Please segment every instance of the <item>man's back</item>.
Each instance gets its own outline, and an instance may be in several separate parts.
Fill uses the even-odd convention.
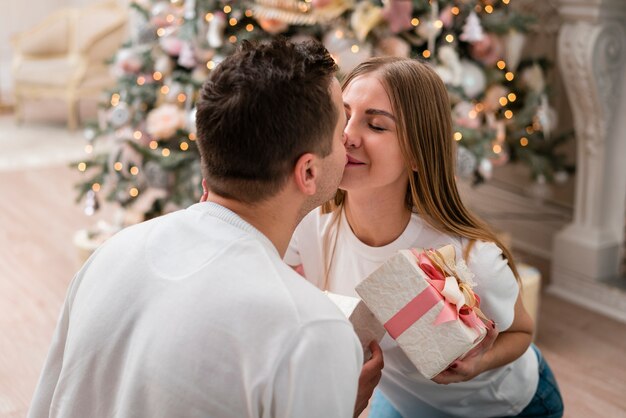
[[[172,417],[235,417],[254,416],[335,417],[352,415],[362,357],[360,346],[349,324],[326,298],[283,263],[276,249],[267,238],[228,209],[213,203],[202,203],[187,209],[122,231],[99,250],[77,275],[68,293],[64,311],[29,416],[96,417]]]

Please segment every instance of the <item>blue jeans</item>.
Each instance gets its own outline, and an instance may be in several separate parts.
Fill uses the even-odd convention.
[[[564,409],[562,399],[556,380],[550,368],[537,347],[533,344],[532,346],[537,356],[539,363],[539,380],[536,392],[529,404],[516,416],[527,418],[562,418]],[[377,389],[374,393],[373,399],[370,407],[369,418],[403,418],[401,414],[396,410],[382,393]]]
[[[533,344],[532,346],[539,360],[539,381],[537,391],[528,405],[516,416],[521,417],[561,418],[563,416],[564,408],[559,388],[555,378],[550,368],[537,347]]]

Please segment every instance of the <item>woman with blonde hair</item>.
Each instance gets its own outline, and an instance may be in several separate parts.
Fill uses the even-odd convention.
[[[334,199],[305,217],[294,234],[284,261],[298,269],[308,280],[321,289],[357,297],[354,287],[398,250],[412,248],[436,248],[449,244],[455,246],[457,257],[463,257],[474,274],[475,290],[481,298],[481,309],[490,320],[488,335],[483,342],[462,359],[457,360],[431,381],[422,377],[388,334],[381,342],[385,365],[370,411],[370,417],[493,417],[506,416],[561,417],[563,408],[560,394],[552,373],[536,347],[531,345],[533,324],[521,301],[518,274],[509,251],[487,225],[466,209],[459,195],[455,178],[455,152],[449,103],[445,85],[429,66],[416,60],[386,57],[369,59],[353,70],[342,83],[343,97],[348,121],[344,132],[348,159],[340,188]]]

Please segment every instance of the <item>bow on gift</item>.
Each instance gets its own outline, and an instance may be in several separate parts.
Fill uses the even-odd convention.
[[[436,325],[460,318],[467,326],[478,329],[484,327],[484,323],[478,317],[488,320],[479,308],[480,300],[468,284],[462,281],[456,267],[454,247],[448,245],[437,250],[427,250],[420,253],[413,249],[411,251],[417,258],[419,267],[428,275],[428,282],[444,297],[444,307],[435,322]]]
[[[417,259],[418,265],[427,276],[427,280],[430,286],[419,294],[384,324],[391,337],[395,339],[440,301],[443,300],[444,304],[443,308],[435,320],[435,325],[459,319],[469,327],[479,331],[486,326],[478,317],[488,320],[479,308],[480,299],[472,290],[470,285],[462,280],[456,265],[454,247],[449,245],[437,250],[427,250],[422,253],[412,248],[411,252]]]

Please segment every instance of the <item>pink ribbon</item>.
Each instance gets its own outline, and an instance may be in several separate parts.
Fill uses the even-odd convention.
[[[431,260],[424,254],[412,249],[412,253],[417,257],[418,265],[424,272],[428,276],[427,281],[431,285],[410,301],[383,325],[392,338],[396,339],[413,324],[440,301],[443,300],[444,304],[434,323],[436,325],[459,319],[469,327],[479,330],[485,326],[483,322],[479,319],[471,307],[464,305],[458,312],[455,305],[448,301],[441,293],[445,284],[445,277],[442,271],[432,264]]]

